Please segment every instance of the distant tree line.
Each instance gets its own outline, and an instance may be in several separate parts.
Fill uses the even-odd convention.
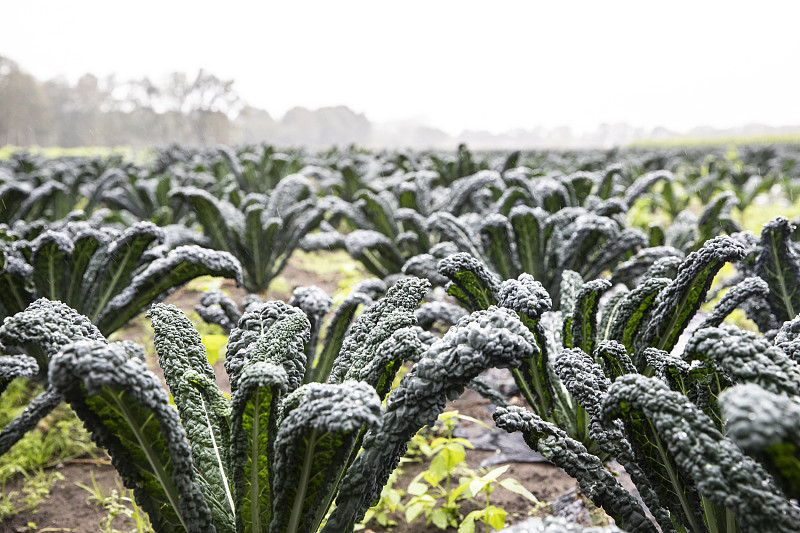
[[[661,128],[647,129],[623,123],[600,124],[593,132],[574,132],[568,127],[546,128],[532,124],[530,129],[521,129],[498,133],[468,129],[454,136],[439,129],[408,120],[372,125],[368,119],[344,106],[329,107],[313,110],[297,106],[277,121],[267,111],[250,106],[235,92],[232,80],[223,80],[203,70],[193,74],[176,72],[157,82],[145,78],[121,81],[114,77],[100,78],[88,73],[73,82],[62,78],[40,81],[9,59],[0,55],[0,145],[38,146],[160,146],[176,143],[187,145],[246,144],[263,142],[284,146],[302,145],[313,148],[350,145],[387,148],[453,149],[463,142],[473,149],[610,148],[644,140],[691,139],[796,134],[800,126],[779,127],[751,124],[722,130],[705,126],[681,133]]]
[[[0,145],[31,146],[146,146],[170,144],[203,145],[267,142],[285,145],[301,144],[315,146],[366,144],[371,137],[371,126],[366,117],[343,106],[323,108],[313,111],[298,107],[291,110],[278,122],[268,112],[246,105],[235,91],[231,80],[223,80],[203,70],[191,75],[175,72],[159,83],[146,78],[122,81],[110,76],[102,79],[87,73],[73,83],[63,78],[39,81],[10,59],[0,56]]]

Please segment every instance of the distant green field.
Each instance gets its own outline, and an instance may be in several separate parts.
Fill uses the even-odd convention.
[[[127,146],[110,147],[94,146],[65,148],[66,147],[41,147],[37,146],[27,147],[22,147],[10,145],[0,147],[0,160],[9,159],[14,153],[21,152],[26,152],[34,154],[40,154],[49,158],[66,157],[108,157],[117,155],[121,155],[126,161],[141,162],[148,160],[153,152],[150,149],[126,147]]]
[[[777,134],[758,136],[741,136],[710,138],[673,138],[661,140],[644,140],[636,141],[626,146],[628,148],[645,148],[668,147],[693,146],[720,146],[731,145],[735,146],[751,144],[800,144],[800,132],[795,133]]]

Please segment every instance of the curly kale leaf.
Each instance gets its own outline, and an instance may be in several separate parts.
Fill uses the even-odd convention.
[[[698,330],[708,327],[718,327],[730,313],[747,301],[754,298],[763,298],[769,293],[769,285],[759,277],[748,277],[728,290],[706,319],[698,326]]]
[[[415,255],[407,260],[402,267],[402,273],[406,275],[419,277],[427,279],[435,286],[445,286],[449,280],[440,274],[437,269],[439,258],[429,253]]]
[[[184,202],[190,204],[193,211],[204,228],[205,232],[219,249],[231,252],[232,246],[235,242],[235,234],[244,233],[245,223],[244,215],[229,202],[215,198],[212,194],[202,189],[194,187],[183,187],[170,191],[170,197],[179,202]]]
[[[698,220],[697,230],[698,234],[694,247],[696,249],[703,245],[703,243],[717,235],[722,231],[726,230],[730,233],[741,231],[741,229],[731,218],[731,210],[739,204],[736,194],[732,191],[723,191],[709,201]]]
[[[570,427],[565,429],[568,434],[572,435],[580,442],[587,442],[601,436],[601,432],[595,431],[594,437],[590,437],[590,414],[594,421],[595,429],[599,429],[599,419],[598,414],[599,404],[606,392],[610,383],[594,360],[580,349],[565,349],[557,356],[554,365],[554,370],[565,387],[577,402],[573,409],[575,414],[572,420],[568,420]]]
[[[94,340],[106,342],[102,334],[87,318],[61,302],[40,298],[31,304],[23,311],[5,319],[4,323],[0,328],[0,343],[4,344],[7,350],[11,349],[25,353],[35,359],[39,369],[36,380],[47,385],[48,369],[51,358],[68,344],[81,340]]]
[[[39,422],[61,403],[62,399],[61,394],[56,391],[50,386],[45,391],[36,396],[25,408],[20,414],[3,427],[0,433],[0,455],[4,454],[27,433],[35,428]]]
[[[306,345],[306,353],[309,362],[313,364],[317,349],[320,331],[322,327],[322,321],[326,314],[330,311],[333,301],[327,293],[318,287],[314,286],[307,287],[297,287],[293,292],[288,304],[301,309],[309,320],[310,324],[310,334],[309,341]],[[306,366],[311,369],[311,364]]]
[[[800,496],[800,402],[797,397],[776,394],[754,384],[743,384],[723,391],[719,400],[726,421],[727,435],[751,456],[767,468],[789,497],[796,499]]]
[[[671,277],[662,275],[654,276],[648,272],[658,260],[664,259],[680,263],[685,258],[685,254],[679,250],[675,248],[664,246],[654,246],[640,250],[635,256],[628,260],[619,264],[613,271],[611,280],[613,284],[623,283],[630,289],[636,286],[646,277]]]
[[[66,267],[69,277],[67,284],[68,291],[66,297],[62,301],[68,305],[77,309],[84,309],[84,300],[89,290],[89,282],[95,280],[96,276],[104,262],[102,258],[108,251],[108,247],[111,237],[108,231],[104,228],[98,230],[91,227],[75,224],[76,229],[73,235],[73,250]],[[90,309],[86,308],[87,314]]]
[[[800,363],[800,315],[791,320],[783,323],[776,335],[774,340],[774,344],[783,350],[787,355],[791,359],[797,363]]]
[[[195,306],[195,310],[205,322],[218,325],[226,331],[229,332],[235,327],[242,314],[235,302],[225,293],[219,290],[208,290],[201,294],[199,304]]]
[[[673,173],[667,170],[659,170],[650,172],[639,177],[627,189],[624,199],[625,205],[632,206],[635,201],[642,196],[654,185],[660,181],[674,182],[675,180]]]
[[[8,383],[16,376],[24,376],[40,381],[46,386],[46,390],[35,398],[20,415],[6,425],[0,433],[0,455],[6,452],[14,444],[37,425],[39,421],[61,403],[61,395],[50,386],[48,380],[48,370],[51,359],[65,346],[73,342],[83,340],[95,340],[103,343],[107,342],[94,325],[85,317],[60,302],[54,302],[41,298],[30,305],[26,310],[6,319],[4,324],[0,327],[0,343],[5,344],[6,348],[27,353],[29,355],[7,356],[0,358],[8,362],[3,367],[8,377],[0,376],[0,393],[4,390]]]
[[[231,474],[229,467],[230,430],[228,402],[216,384],[213,370],[207,359],[206,352],[199,335],[187,317],[177,308],[171,305],[155,304],[148,314],[152,321],[155,347],[165,380],[171,392],[191,446],[192,458],[202,480],[200,487],[207,502],[213,502],[212,512],[217,530],[224,531],[232,527],[235,509],[231,493]]]
[[[615,313],[613,320],[607,328],[609,332],[607,337],[624,345],[629,353],[634,351],[636,342],[653,315],[653,310],[659,294],[670,284],[670,280],[666,278],[649,278],[633,290],[627,293],[620,303]],[[642,361],[635,361],[639,370],[643,369]]]
[[[544,421],[536,415],[518,407],[513,406],[506,408],[498,407],[493,415],[496,425],[508,432],[520,431],[530,447],[538,451],[555,465],[563,469],[578,481],[583,493],[613,517],[618,524],[633,532],[653,532],[657,531],[633,496],[625,490],[597,457],[589,453],[582,444],[568,437],[566,433],[554,425]]]
[[[0,280],[0,288],[7,284],[8,296],[0,296],[4,309],[12,310],[32,299],[33,295],[44,296],[66,303],[88,317],[105,334],[114,331],[149,304],[163,297],[180,284],[200,275],[219,275],[241,279],[241,266],[231,256],[197,247],[180,247],[165,254],[164,231],[151,223],[138,223],[121,233],[106,225],[96,230],[86,222],[69,221],[58,229],[44,232],[30,244],[15,243],[15,251],[4,250],[5,263]]]
[[[102,309],[96,322],[100,331],[114,331],[135,315],[145,306],[171,290],[194,278],[205,275],[224,277],[235,279],[238,285],[242,283],[241,266],[236,258],[227,253],[192,245],[182,246],[170,251],[165,257],[154,260],[142,271],[133,278],[128,286],[118,294]]]
[[[564,270],[561,275],[559,297],[559,305],[558,309],[565,313],[572,313],[573,311],[578,294],[584,284],[583,279],[579,273],[572,270]]]
[[[2,394],[10,383],[17,377],[30,378],[36,375],[39,371],[38,365],[35,359],[26,355],[12,356],[0,355],[0,394]]]
[[[665,278],[674,279],[678,276],[678,271],[684,259],[676,257],[663,257],[656,260],[644,275],[644,279],[655,278]]]
[[[597,341],[610,340],[611,328],[614,323],[618,313],[622,310],[622,303],[628,294],[627,289],[621,287],[607,298],[600,311],[600,322],[598,326]]]
[[[642,497],[663,531],[672,531],[673,527],[667,511],[660,506],[657,495],[649,483],[643,470],[636,461],[630,444],[625,437],[621,421],[604,425],[601,408],[611,383],[593,357],[579,349],[563,350],[556,359],[555,370],[565,387],[581,406],[578,412],[577,422],[584,424],[583,433],[593,445],[595,455],[602,459],[612,457],[622,464],[636,485]],[[626,367],[635,373],[629,359],[623,363],[627,357],[624,347],[616,343],[604,341],[598,348],[595,359],[602,350],[609,356],[604,360],[611,359],[620,366]],[[614,359],[612,354],[616,354],[621,359]]]
[[[369,381],[373,387],[378,387],[378,382],[390,382],[403,360],[386,360],[387,354],[381,354],[382,344],[398,330],[415,325],[414,312],[430,286],[429,281],[416,278],[406,278],[400,280],[388,290],[386,296],[374,304],[357,318],[345,337],[338,357],[334,360],[328,383],[340,383],[346,380],[364,381],[368,374],[378,381]],[[376,365],[376,358],[382,359],[383,371],[366,371],[367,365]]]
[[[567,188],[559,181],[550,177],[540,177],[535,180],[534,185],[534,197],[537,201],[539,207],[550,213],[556,213],[572,203]]]
[[[693,252],[680,267],[678,277],[658,295],[650,320],[641,338],[640,348],[651,346],[658,349],[671,350],[688,323],[702,304],[715,275],[721,269],[725,262],[734,261],[743,257],[744,249],[740,243],[726,236],[720,236],[709,241],[697,252]]]
[[[515,280],[507,280],[502,283],[497,291],[497,305],[516,311],[520,315],[531,321],[536,321],[546,312],[552,309],[552,300],[544,287],[529,274],[523,273]]]
[[[598,318],[597,314],[600,296],[612,286],[608,280],[593,280],[583,284],[577,294],[572,312],[571,328],[565,336],[564,343],[566,347],[575,347],[580,348],[587,353],[592,353],[596,342]]]
[[[415,312],[415,317],[419,326],[426,329],[432,327],[434,323],[439,322],[447,326],[454,324],[467,313],[463,307],[448,302],[436,301],[432,302],[423,302]]]
[[[119,294],[124,288],[130,286],[134,272],[140,264],[141,259],[146,250],[156,243],[163,242],[165,236],[162,229],[149,222],[141,222],[129,228],[109,245],[93,281],[87,292],[85,302],[82,306],[89,318],[96,323],[102,314],[107,311],[107,306],[115,296]]]
[[[587,262],[581,265],[581,273],[584,279],[592,280],[598,278],[607,270],[613,270],[616,265],[622,261],[629,259],[632,256],[640,249],[646,246],[648,242],[647,237],[642,231],[634,228],[626,228],[619,233],[616,237],[604,243],[597,253],[591,256]]]
[[[372,500],[380,491],[406,449],[407,443],[422,426],[432,424],[444,408],[447,398],[460,394],[465,386],[483,370],[490,367],[515,367],[534,350],[535,340],[530,332],[513,313],[501,308],[492,307],[488,310],[475,312],[463,318],[440,340],[433,344],[389,396],[386,413],[380,431],[369,432],[363,442],[363,451],[355,460],[342,481],[336,508],[331,515],[323,532],[347,531],[363,515]]]
[[[171,197],[182,203],[190,205],[205,233],[217,249],[229,252],[241,262],[243,273],[243,284],[252,292],[263,291],[285,266],[292,252],[299,244],[302,237],[318,225],[324,213],[324,208],[318,207],[315,200],[311,199],[311,185],[307,178],[297,175],[282,178],[268,197],[262,194],[251,193],[245,196],[237,206],[227,201],[218,199],[204,190],[192,187],[179,188],[171,192]]]
[[[792,531],[800,527],[800,511],[788,502],[762,467],[742,453],[741,449],[719,432],[712,421],[681,393],[672,391],[662,382],[639,375],[625,375],[613,383],[602,405],[603,414],[609,421],[618,418],[622,419],[640,464],[644,466],[652,485],[657,491],[663,506],[669,509],[676,522],[695,531],[716,530],[717,524],[729,523],[731,512],[743,531]]]
[[[17,213],[33,190],[32,184],[20,181],[9,181],[0,185],[0,202],[5,207],[0,215],[0,222],[6,223],[10,223],[18,218]]]
[[[571,231],[564,234],[564,240],[556,252],[558,259],[558,267],[562,270],[570,269],[578,272],[585,278],[592,269],[597,256],[606,244],[613,242],[619,237],[619,225],[610,218],[593,214],[583,214],[575,219],[574,223],[569,226]]]
[[[237,531],[259,532],[267,528],[273,517],[275,494],[282,490],[275,483],[274,460],[275,441],[278,431],[278,420],[281,415],[281,400],[288,390],[288,377],[284,367],[264,362],[256,362],[246,366],[237,381],[237,389],[233,392],[231,400],[231,461],[233,473],[234,499],[236,510]]]
[[[603,340],[598,343],[595,353],[595,358],[599,359],[605,374],[612,382],[622,375],[636,373],[637,371],[624,345],[612,340]]]
[[[770,291],[767,300],[772,312],[780,322],[791,320],[800,312],[800,260],[791,243],[790,236],[794,228],[789,222],[787,218],[780,216],[763,225],[760,243],[760,251],[756,261],[756,274],[767,282]]]
[[[373,279],[360,283],[336,309],[328,324],[323,344],[317,356],[306,375],[303,383],[316,382],[323,382],[327,381],[334,363],[340,352],[346,334],[351,325],[357,311],[362,306],[366,307],[373,304],[373,300],[381,293],[386,292],[386,286],[381,280]]]
[[[513,229],[516,247],[519,258],[521,270],[537,279],[544,279],[548,268],[548,259],[545,253],[545,249],[549,231],[545,225],[549,213],[540,208],[533,208],[526,206],[516,206],[509,212],[509,219]]]
[[[35,295],[30,292],[27,287],[27,280],[32,276],[33,268],[13,251],[0,245],[0,293],[0,310],[1,316],[8,316],[24,310],[35,299]]]
[[[483,219],[479,228],[479,233],[483,249],[488,260],[502,279],[515,278],[520,272],[520,266],[516,260],[517,256],[516,252],[512,226],[506,217],[497,213],[491,213]]]
[[[397,250],[395,243],[387,236],[377,231],[371,230],[355,230],[346,236],[344,243],[347,251],[352,257],[360,261],[370,273],[380,278],[384,278],[393,273],[400,272],[405,261],[402,256]]]
[[[444,206],[445,210],[451,213],[463,213],[471,207],[473,211],[480,211],[483,195],[488,195],[495,191],[502,191],[506,186],[499,172],[490,170],[479,170],[475,168],[471,175],[465,175],[452,183],[449,188],[450,196]],[[501,193],[497,192],[497,197]]]
[[[382,194],[377,194],[365,189],[361,189],[356,195],[356,200],[361,204],[361,208],[370,222],[376,233],[386,236],[390,240],[396,237],[398,232],[397,227],[394,221],[394,207],[386,197]]]
[[[395,375],[404,361],[418,361],[425,348],[424,344],[419,338],[416,329],[411,327],[403,327],[392,332],[390,336],[380,343],[365,366],[353,366],[345,375],[345,381],[361,381],[367,383],[373,387],[382,401],[389,392]],[[389,320],[390,330],[396,326]]]
[[[439,232],[441,236],[439,241],[448,241],[454,243],[457,248],[474,257],[482,257],[482,251],[478,245],[480,241],[467,224],[449,213],[443,212],[438,212],[429,216],[427,220],[427,224],[429,231]]]
[[[800,366],[792,360],[779,348],[771,344],[764,338],[752,332],[743,331],[733,327],[724,328],[707,328],[697,331],[687,343],[683,358],[687,360],[697,359],[711,364],[720,372],[729,377],[735,384],[754,383],[774,393],[783,393],[795,396],[800,395]]]
[[[275,491],[273,506],[274,512],[271,524],[271,531],[317,531],[328,509],[352,452],[364,430],[379,428],[382,415],[381,402],[374,389],[366,383],[347,381],[336,385],[312,383],[299,388],[292,402],[297,404],[284,413],[275,442],[274,483],[280,490]]]
[[[530,357],[524,359],[522,365],[511,369],[512,376],[528,402],[544,416],[549,415],[554,407],[550,371],[548,363],[548,345],[544,328],[538,323],[542,316],[551,309],[552,301],[544,287],[529,274],[522,273],[517,280],[507,280],[502,283],[497,293],[498,299],[498,306],[515,311],[522,322],[534,335],[536,346]]]
[[[34,285],[37,289],[38,296],[47,298],[54,301],[67,301],[68,284],[70,277],[69,267],[69,259],[74,249],[73,241],[66,235],[60,232],[46,231],[35,239],[32,243],[31,265],[33,269],[32,278]]]
[[[250,365],[261,362],[282,366],[287,374],[289,393],[302,384],[306,372],[307,362],[305,347],[310,337],[310,322],[302,311],[279,301],[270,301],[243,316],[238,325],[231,333],[228,344],[225,366],[229,376],[232,392],[236,390],[241,373]]]
[[[168,397],[158,380],[138,358],[130,358],[123,346],[105,344],[98,341],[83,341],[69,345],[53,359],[50,370],[50,380],[91,432],[94,441],[108,450],[114,465],[127,487],[133,488],[137,502],[148,514],[156,531],[168,533],[183,531],[201,533],[215,531],[208,505],[194,480],[195,475],[188,441],[175,409],[170,406]]]
[[[496,303],[500,282],[496,275],[489,270],[484,263],[469,254],[462,252],[447,257],[441,260],[438,265],[438,270],[440,274],[448,278],[450,282],[447,287],[448,293],[456,298],[462,305],[473,311],[487,308]]]

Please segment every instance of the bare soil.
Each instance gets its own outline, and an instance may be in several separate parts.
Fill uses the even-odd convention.
[[[99,524],[106,515],[104,510],[87,501],[89,493],[75,484],[80,483],[91,487],[92,472],[98,485],[107,493],[116,488],[119,478],[110,463],[102,464],[102,460],[83,463],[79,460],[56,466],[65,479],[54,483],[49,497],[40,503],[36,510],[23,512],[0,523],[0,533],[43,532],[95,532],[100,530]],[[575,487],[577,483],[561,470],[545,462],[512,462],[506,476],[515,478],[543,502],[549,502]],[[316,285],[331,294],[337,289],[341,278],[336,272],[319,273],[310,265],[307,257],[303,262],[291,261],[281,276],[290,283],[282,283],[282,289],[268,291],[264,296],[270,299],[288,300],[293,289],[298,286]],[[533,508],[532,502],[503,489],[492,492],[491,503],[508,511],[507,524],[512,524],[526,519]],[[493,428],[488,401],[469,390],[460,398],[447,407],[483,421]],[[199,301],[200,291],[192,289],[191,285],[175,292],[166,301],[186,311],[192,310]],[[145,320],[134,320],[114,338],[139,341],[152,335]],[[424,533],[441,531],[433,525],[424,525],[424,517],[408,525],[402,516],[396,516],[398,524],[390,531]],[[498,454],[499,450],[467,450],[466,460],[469,466],[477,469],[481,462]],[[427,465],[407,464],[401,477],[394,487],[405,489],[412,478]],[[468,422],[461,422],[459,426],[470,439],[489,430]],[[226,279],[220,287],[232,295],[238,303],[247,293]],[[215,367],[219,384],[229,391],[224,369],[220,360]],[[20,490],[23,479],[16,479],[5,486],[5,491]],[[113,526],[120,531],[128,531],[134,526],[117,519]],[[368,533],[377,533],[388,531],[370,522],[364,531]],[[160,369],[154,359],[147,362],[153,371],[161,375]],[[464,515],[474,509],[464,506]],[[512,397],[512,403],[520,402]]]
[[[4,533],[53,532],[93,532],[100,531],[100,523],[106,516],[106,511],[88,501],[89,492],[76,485],[77,482],[92,487],[91,477],[92,473],[97,484],[107,493],[117,487],[118,473],[109,465],[82,463],[77,460],[54,468],[63,475],[65,479],[53,482],[49,497],[39,504],[35,510],[23,512],[0,522],[0,532]],[[133,523],[119,517],[114,522],[114,526],[121,531],[125,531],[133,527]],[[21,491],[23,480],[20,476],[5,486],[6,491]]]

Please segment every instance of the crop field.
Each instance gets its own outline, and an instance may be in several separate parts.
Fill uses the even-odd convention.
[[[153,151],[3,152],[0,164],[0,528],[4,532],[310,533],[381,532],[595,531],[728,533],[800,531],[800,236],[800,144],[757,143],[713,146],[642,146],[608,151],[472,153],[463,145],[453,152],[282,149],[267,145]]]

